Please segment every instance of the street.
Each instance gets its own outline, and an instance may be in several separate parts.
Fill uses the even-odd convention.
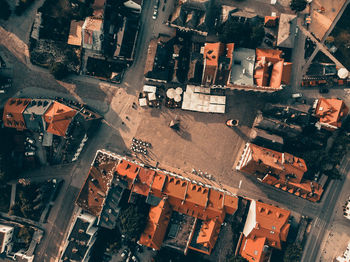
[[[14,89],[0,99],[2,105],[10,96],[60,96],[86,103],[104,115],[104,119],[96,133],[87,143],[77,162],[68,165],[55,167],[46,167],[23,174],[23,177],[35,179],[63,178],[65,182],[60,194],[50,213],[47,224],[42,225],[46,232],[36,251],[35,261],[56,261],[75,211],[74,202],[87,175],[92,161],[97,150],[103,148],[123,155],[129,148],[132,138],[136,137],[151,142],[153,147],[149,158],[143,160],[147,162],[189,173],[193,168],[212,174],[216,181],[205,181],[245,197],[256,199],[285,208],[297,213],[311,217],[314,221],[305,248],[303,260],[313,262],[319,259],[321,247],[325,237],[325,233],[334,215],[334,208],[344,185],[344,181],[332,181],[320,203],[313,203],[259,182],[252,176],[246,175],[231,169],[242,148],[248,139],[251,126],[257,111],[269,101],[288,98],[292,92],[302,92],[305,97],[320,97],[317,89],[299,89],[305,63],[304,50],[306,36],[301,29],[297,35],[295,47],[292,56],[293,67],[291,81],[291,88],[287,88],[274,98],[266,95],[237,92],[227,98],[228,102],[227,114],[221,116],[177,110],[132,108],[144,83],[143,71],[149,42],[152,38],[157,37],[159,32],[166,34],[173,30],[164,24],[170,13],[175,0],[168,0],[165,11],[162,11],[163,0],[157,20],[152,19],[153,1],[143,1],[140,29],[134,63],[127,71],[121,85],[107,83],[87,76],[71,76],[63,81],[57,81],[44,69],[31,65],[27,56],[26,49],[22,48],[28,40],[28,28],[11,26],[11,21],[7,22],[1,32],[11,31],[15,35],[1,40],[0,53],[12,65],[14,72]],[[175,116],[179,117],[184,128],[181,135],[174,133],[167,125]],[[229,130],[224,123],[228,117],[240,119],[241,127]],[[340,89],[330,90],[328,97],[344,97],[347,103],[350,104],[350,97],[345,95],[345,91]],[[18,25],[22,22],[30,23],[33,10],[26,16],[13,18]],[[348,174],[349,164],[345,164],[344,173]],[[260,5],[264,5],[261,0]]]

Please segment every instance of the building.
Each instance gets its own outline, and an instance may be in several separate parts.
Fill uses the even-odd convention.
[[[60,261],[66,262],[73,261],[78,261],[80,262],[89,261],[89,257],[91,249],[95,241],[98,228],[93,225],[95,225],[96,217],[86,213],[80,213],[75,219],[75,220],[71,227],[70,231],[66,240],[64,250],[60,259]]]
[[[192,1],[180,1],[175,8],[173,13],[170,15],[168,23],[169,26],[184,31],[191,31],[204,36],[207,36],[208,30],[206,23],[206,11],[209,5],[209,1],[194,0]]]
[[[172,222],[171,217],[178,214],[191,220],[193,225],[188,230],[183,251],[186,253],[189,248],[206,254],[210,254],[214,246],[220,231],[221,226],[227,214],[233,215],[238,207],[238,198],[230,193],[215,188],[166,171],[143,167],[143,165],[127,160],[117,155],[102,151],[98,151],[92,167],[76,201],[77,205],[85,212],[90,214],[96,218],[96,225],[103,226],[103,213],[104,206],[108,205],[108,198],[114,188],[119,187],[127,189],[130,193],[129,198],[130,203],[135,196],[144,197],[146,203],[151,205],[147,225],[139,240],[141,244],[159,250],[168,231],[168,225],[175,234],[181,229]],[[117,209],[111,206],[107,208]]]
[[[52,100],[46,99],[32,99],[30,103],[27,106],[23,113],[23,117],[25,121],[26,125],[26,128],[32,130],[40,132],[47,130],[47,126],[48,124],[45,120],[45,119],[44,115],[52,103]]]
[[[306,72],[307,78],[305,79],[308,79],[313,80],[311,79],[320,80],[324,80],[325,78],[323,77],[336,76],[337,74],[337,69],[335,64],[333,63],[312,63],[309,67],[307,73]],[[327,82],[326,80],[325,85]]]
[[[57,101],[49,99],[14,98],[10,98],[6,103],[4,109],[3,117],[4,127],[15,128],[19,130],[29,129],[35,132],[42,132],[63,137],[67,137],[71,127],[77,122],[82,123],[90,123],[83,127],[87,129],[90,124],[91,126],[91,120],[98,120],[100,116],[88,109],[87,110],[83,104],[79,107],[72,105],[69,106]]]
[[[187,179],[175,176],[159,171],[148,170],[126,160],[121,160],[116,168],[116,174],[120,179],[128,182],[128,188],[133,192],[146,196],[146,202],[153,206],[150,211],[148,224],[139,241],[152,248],[159,249],[166,231],[166,223],[168,223],[171,213],[175,211],[181,214],[195,218],[195,226],[198,222],[199,229],[195,239],[192,233],[190,236],[189,243],[194,241],[195,245],[189,245],[188,248],[193,249],[206,254],[210,254],[215,243],[222,223],[226,214],[232,214],[237,210],[238,204],[238,199],[234,196],[209,188],[204,185],[195,184]],[[143,173],[147,172],[147,176]]]
[[[4,225],[5,224],[0,224],[0,254],[10,252],[10,251],[12,247],[12,241],[14,229],[12,226]]]
[[[47,123],[47,127],[46,132],[51,133],[58,136],[62,136],[64,137],[67,135],[68,129],[70,125],[73,121],[78,112],[76,110],[56,101],[54,101],[48,108],[44,115],[45,122]]]
[[[94,216],[99,218],[103,209],[107,196],[112,184],[113,176],[113,169],[115,165],[115,161],[110,163],[104,163],[97,166],[91,166],[89,173],[76,201],[76,204],[84,210]]]
[[[252,126],[256,129],[264,130],[272,134],[274,134],[287,138],[293,138],[293,139],[301,135],[302,131],[303,130],[301,126],[296,124],[290,123],[284,119],[277,119],[264,117],[262,113],[259,112],[256,117]]]
[[[173,54],[174,48],[170,36],[160,36],[156,39],[151,40],[148,48],[146,62],[144,71],[145,79],[149,81],[154,81],[159,82],[166,83],[171,80],[174,69],[174,63]]]
[[[211,86],[215,85],[226,86],[229,78],[231,69],[234,45],[233,43],[224,44],[224,43],[217,42],[215,43],[206,43],[204,47],[204,51],[203,55],[204,61],[204,66],[202,80],[202,85],[207,86]]]
[[[287,48],[294,48],[294,43],[295,37],[297,33],[297,17],[296,15],[286,14],[282,13],[280,16],[279,23],[277,41],[277,45],[278,47]]]
[[[233,59],[230,77],[229,82],[229,84],[233,85],[246,86],[254,86],[254,76],[253,78],[254,73],[255,55],[255,51],[254,49],[242,48],[237,48],[236,50],[235,48],[233,55]]]
[[[9,99],[6,103],[4,109],[3,118],[3,122],[5,127],[15,128],[18,130],[23,130],[27,128],[24,120],[23,113],[31,101],[31,99],[19,98],[18,99],[12,98],[14,99]]]
[[[271,248],[282,249],[282,242],[286,242],[290,226],[288,222],[290,215],[290,211],[285,210],[274,206],[252,200],[249,209],[242,236],[241,236],[238,249],[241,256],[251,262],[258,262],[269,261],[271,253]]]
[[[84,21],[80,21],[72,20],[71,23],[70,27],[70,31],[68,39],[68,42],[67,42],[69,45],[80,46],[82,45],[82,28],[84,24]]]
[[[279,17],[280,16],[265,16],[264,23],[264,25],[265,27],[274,28],[278,25]]]
[[[333,98],[331,99],[321,98],[316,100],[314,105],[315,111],[315,117],[318,118],[318,122],[316,123],[316,127],[325,129],[331,131],[333,131],[341,127],[343,121],[346,117],[349,111],[349,109],[342,100]]]
[[[84,48],[93,50],[99,52],[102,50],[103,30],[103,19],[94,17],[87,17],[82,27],[82,47]]]
[[[323,192],[322,186],[316,182],[303,179],[303,175],[308,170],[304,160],[287,153],[282,153],[255,145],[256,144],[247,143],[244,149],[240,159],[236,167],[236,169],[249,174],[255,175],[260,182],[268,184],[287,192],[315,202],[320,200]]]
[[[263,147],[269,148],[277,151],[281,151],[283,147],[284,143],[284,141],[282,137],[277,135],[271,134],[263,130],[255,128],[254,127],[251,131],[250,136],[252,142],[257,145]]]
[[[304,174],[307,170],[307,167],[305,161],[288,153],[282,153],[272,150],[265,148],[260,147],[256,145],[248,143],[246,149],[242,155],[241,162],[237,165],[237,169],[250,174],[254,174],[258,173],[264,175],[269,175],[277,177],[281,182],[289,181],[299,183],[302,179]]]
[[[290,81],[291,71],[291,63],[285,63],[282,57],[282,50],[262,49],[256,48],[256,59],[254,77],[254,81],[257,86],[264,89],[273,90],[278,90],[282,89],[282,85],[288,85]]]

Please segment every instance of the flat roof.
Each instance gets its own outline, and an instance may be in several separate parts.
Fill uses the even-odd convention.
[[[242,85],[253,86],[254,84],[254,76],[253,78],[254,73],[255,55],[255,51],[254,49],[242,48],[236,48],[233,54],[233,59],[230,77],[230,83],[236,85]]]

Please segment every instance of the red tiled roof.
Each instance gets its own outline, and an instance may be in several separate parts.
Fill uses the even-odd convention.
[[[233,214],[238,208],[238,198],[206,187],[191,183],[189,181],[156,171],[141,167],[126,160],[122,160],[115,169],[118,176],[128,182],[128,187],[135,192],[143,195],[150,194],[160,198],[167,197],[167,202],[171,209],[183,214],[201,219],[205,221],[199,241],[203,242],[203,245],[214,246],[217,237],[218,231],[226,213]],[[154,221],[162,220],[159,206],[150,213],[150,219],[149,224],[142,237],[142,241],[153,248],[160,247],[161,242],[152,239],[157,230],[164,231],[154,226],[156,224]],[[208,242],[204,241],[207,237],[204,236],[209,236]],[[215,221],[214,225],[211,220]]]
[[[87,178],[80,192],[76,201],[77,205],[81,207],[85,211],[86,211],[95,216],[99,216],[102,212],[103,206],[112,182],[113,178],[113,172],[115,165],[114,161],[106,164],[101,164],[97,167],[93,166],[91,167]]]
[[[205,85],[226,85],[229,77],[230,70],[231,70],[233,50],[234,50],[234,43],[229,43],[225,44],[220,42],[214,43],[205,43],[203,56],[205,61],[204,71],[203,69],[202,84]],[[228,64],[220,68],[219,64],[228,62]],[[226,58],[230,61],[220,61],[220,57],[221,59]]]
[[[266,238],[265,237],[247,238],[243,236],[242,242],[240,248],[240,255],[244,258],[248,260],[250,262],[262,262],[264,258],[264,248],[266,240]]]
[[[254,77],[255,81],[258,86],[267,86],[275,89],[279,89],[281,85],[282,81],[282,77],[284,68],[284,59],[280,57],[282,56],[282,50],[268,49],[262,49],[256,48],[256,61]],[[288,75],[285,75],[285,79],[288,79]],[[289,71],[285,71],[286,74]],[[292,66],[288,64],[289,67]]]
[[[283,182],[287,180],[298,183],[301,181],[304,174],[307,170],[307,167],[305,161],[288,153],[282,153],[269,149],[258,146],[254,144],[249,143],[248,148],[243,154],[244,160],[240,166],[240,170],[251,174],[260,173],[265,175],[270,174],[279,175],[279,180]]]
[[[75,116],[78,112],[78,111],[56,101],[54,101],[45,113],[44,116],[45,121],[48,125],[47,132],[59,136],[65,136],[68,128],[71,122]]]
[[[319,120],[320,124],[325,124],[331,126],[328,128],[332,129],[332,125],[334,129],[341,127],[341,121],[345,118],[349,111],[348,107],[345,104],[342,100],[336,99],[334,98],[330,99],[320,98],[318,101],[317,106],[315,112],[315,116],[320,119]]]
[[[18,130],[21,130],[26,129],[26,125],[23,117],[23,113],[25,110],[27,106],[31,101],[31,99],[25,98],[10,98],[6,103],[4,108],[3,119],[4,126],[8,127],[15,128]]]
[[[150,208],[148,220],[147,225],[139,240],[140,244],[159,250],[161,247],[167,228],[171,215],[172,211],[166,199],[162,199],[158,205]]]

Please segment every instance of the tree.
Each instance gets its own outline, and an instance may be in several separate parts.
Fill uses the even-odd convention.
[[[301,259],[302,253],[302,249],[301,245],[297,243],[292,243],[294,244],[289,244],[286,249],[285,252],[283,260],[285,262],[299,262]]]
[[[333,168],[329,170],[325,170],[324,173],[326,175],[331,179],[341,179],[341,175],[338,169],[334,168]]]
[[[67,66],[62,62],[54,62],[50,64],[49,69],[50,73],[57,79],[61,79],[67,76],[69,72],[68,71]]]
[[[292,0],[290,5],[292,10],[293,10],[297,12],[303,11],[306,7],[307,3],[306,0]]]
[[[6,20],[10,17],[11,13],[10,7],[7,1],[8,0],[0,0],[0,7],[1,5],[0,12],[0,19]]]
[[[232,43],[238,44],[244,46],[249,45],[250,40],[251,30],[252,30],[248,23],[245,23],[237,22],[231,19],[225,22],[225,23],[219,31],[219,38],[221,42],[226,43]]]
[[[121,233],[125,235],[126,237],[130,239],[134,239],[138,237],[144,229],[146,225],[147,221],[147,217],[148,212],[143,212],[145,211],[135,205],[130,204],[126,209],[122,210],[119,219]]]
[[[265,32],[264,27],[261,23],[260,25],[255,25],[257,26],[252,27],[252,32],[250,42],[250,46],[251,48],[255,48],[259,45],[260,45],[265,35]]]
[[[235,255],[234,253],[231,253],[227,255],[227,257],[226,261],[229,262],[249,262],[246,259],[239,255]]]
[[[17,235],[17,239],[18,239],[23,243],[24,243],[26,247],[29,247],[30,241],[31,243],[33,233],[33,229],[30,228],[26,226],[22,226],[24,227],[21,227]]]

